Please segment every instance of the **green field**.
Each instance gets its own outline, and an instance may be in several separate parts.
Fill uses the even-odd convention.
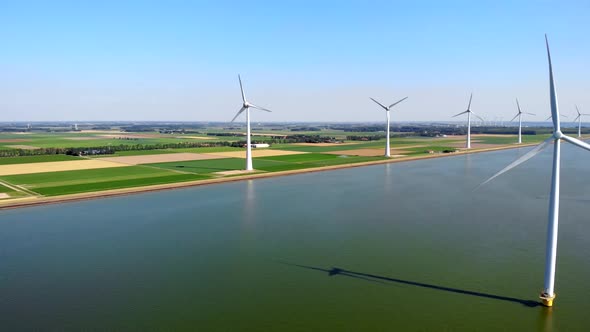
[[[336,165],[381,160],[385,157],[369,157],[347,156],[346,157],[335,155],[310,153],[306,154],[268,157],[259,157],[253,159],[253,165],[256,170],[268,172],[274,172]],[[202,160],[149,164],[149,166],[171,170],[180,170],[197,174],[208,174],[210,173],[244,169],[245,165],[245,160],[240,158],[227,158],[223,159]]]
[[[301,162],[313,162],[334,159],[339,158],[340,156],[332,154],[308,153],[303,154],[290,155],[261,157],[255,159],[257,160],[269,160],[285,162],[292,162],[296,163]]]
[[[170,183],[224,177],[219,172],[245,169],[245,160],[241,158],[216,159],[160,163],[136,166],[4,176],[0,176],[0,180],[15,186],[20,190],[12,189],[0,184],[0,193],[5,193],[13,197],[19,197],[37,194],[51,196]],[[107,146],[128,145],[130,149],[143,148],[150,145],[187,142],[210,143],[222,141],[231,142],[246,139],[242,136],[210,136],[215,140],[202,140],[189,138],[193,136],[204,136],[207,132],[214,133],[241,132],[241,129],[220,127],[200,130],[198,134],[160,134],[156,131],[136,133],[126,132],[61,132],[57,133],[39,132],[24,134],[0,133],[0,149],[10,149],[9,145],[25,145],[39,147],[61,148],[68,147],[77,148]],[[269,149],[307,152],[303,154],[262,157],[253,158],[253,167],[260,172],[274,172],[350,164],[380,160],[384,160],[383,156],[370,157],[330,154],[326,152],[362,149],[383,149],[385,145],[385,138],[372,141],[347,141],[353,144],[337,144],[325,146],[315,145],[281,144],[272,144]],[[464,138],[451,136],[443,138],[413,136],[391,138],[391,148],[403,149],[402,154],[409,156],[425,155],[430,151],[441,152],[445,150],[455,150],[458,142],[464,142]],[[182,153],[209,153],[235,151],[246,151],[242,148],[224,146],[170,149],[154,149],[119,151],[111,155],[91,156],[94,157],[131,156]],[[302,134],[328,136],[343,140],[347,135],[368,136],[382,135],[382,132],[347,132],[339,130],[327,130],[303,132],[299,131],[293,132],[288,129],[276,130],[254,130],[254,132],[278,135],[298,135]],[[81,160],[81,157],[51,154],[47,155],[0,158],[0,165],[21,164],[47,162]],[[515,144],[516,135],[474,137],[474,143],[506,145]],[[550,135],[523,135],[523,143],[538,143]],[[113,135],[149,135],[145,138],[121,139],[105,137],[106,134]],[[254,136],[253,141],[268,141],[270,137]]]
[[[159,168],[139,166],[108,168],[88,170],[66,171],[5,176],[1,176],[0,179],[12,184],[21,186],[29,190],[40,194],[49,196],[69,194],[102,190],[124,188],[149,185],[206,179],[207,176],[188,173],[175,172]]]
[[[174,162],[149,164],[149,166],[170,170],[180,170],[184,172],[189,172],[197,174],[206,174],[210,173],[244,169],[245,165],[245,159],[237,158],[225,158],[223,159],[215,159],[190,161]],[[256,157],[253,162],[255,168],[258,169],[263,170],[268,167],[281,165],[286,163],[278,161],[259,160]]]

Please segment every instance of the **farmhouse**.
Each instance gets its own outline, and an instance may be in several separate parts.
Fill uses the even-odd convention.
[[[251,148],[266,148],[270,147],[270,145],[265,143],[253,143],[252,145],[251,143]],[[244,148],[245,147],[248,145],[244,144]]]

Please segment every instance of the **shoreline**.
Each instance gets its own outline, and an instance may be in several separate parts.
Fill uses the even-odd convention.
[[[185,188],[241,181],[293,175],[357,167],[361,167],[391,163],[396,163],[455,156],[511,149],[533,146],[539,143],[527,143],[529,144],[509,145],[469,150],[462,150],[452,153],[445,153],[407,157],[395,158],[357,163],[327,166],[303,169],[265,173],[256,173],[231,177],[163,184],[119,189],[115,189],[58,196],[48,197],[31,197],[17,198],[12,201],[0,201],[0,210],[23,208],[42,205],[55,204],[111,197],[131,195],[135,194]]]

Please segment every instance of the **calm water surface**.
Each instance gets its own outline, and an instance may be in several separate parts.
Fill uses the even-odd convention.
[[[349,169],[39,207],[0,212],[0,326],[3,331],[36,330],[87,330],[314,331],[589,331],[590,318],[590,153],[565,145],[563,151],[562,193],[555,308],[549,309],[536,305],[543,280],[551,149],[474,193],[473,188],[527,150],[525,149]]]

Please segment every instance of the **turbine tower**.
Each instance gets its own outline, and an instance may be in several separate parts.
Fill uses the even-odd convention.
[[[519,120],[518,140],[518,144],[521,144],[522,142],[522,138],[521,140],[522,134],[522,114],[534,115],[536,115],[532,113],[522,112],[520,107],[518,99],[516,99],[517,109],[518,107],[518,111],[517,115],[510,121],[514,121],[518,116]]]
[[[581,132],[582,119],[582,115],[590,115],[590,114],[586,114],[580,113],[580,112],[577,105],[575,105],[576,110],[578,115],[574,121],[578,120],[578,138],[580,138],[582,137]]]
[[[554,130],[553,135],[524,155],[516,160],[484,182],[482,185],[528,160],[537,154],[552,143],[554,143],[552,178],[551,183],[551,190],[549,203],[548,224],[546,248],[546,257],[544,279],[544,287],[540,297],[545,306],[552,306],[555,295],[554,289],[556,261],[559,207],[560,173],[560,143],[562,139],[576,146],[590,151],[590,145],[580,140],[563,134],[560,127],[560,116],[558,108],[558,103],[555,86],[551,58],[547,36],[545,35],[549,68],[550,94],[550,103]]]
[[[390,157],[390,111],[392,107],[400,103],[409,97],[406,97],[388,106],[385,106],[374,99],[370,98],[372,100],[376,103],[386,111],[386,120],[387,124],[386,131],[386,140],[385,157]]]
[[[251,137],[250,114],[250,108],[252,108],[268,112],[272,112],[269,110],[261,107],[248,102],[245,95],[240,75],[238,75],[241,92],[242,96],[243,104],[241,108],[230,122],[234,122],[237,117],[243,112],[246,111],[247,135],[247,139],[246,162],[246,171],[252,171],[253,169],[252,163],[251,144]]]
[[[470,131],[471,127],[471,114],[472,114],[482,120],[484,119],[477,115],[473,112],[472,112],[470,108],[472,100],[472,93],[471,93],[467,110],[458,114],[453,116],[454,117],[467,113],[468,117],[468,121],[467,119],[468,124],[467,137],[466,148],[469,149],[471,148],[471,135]]]

